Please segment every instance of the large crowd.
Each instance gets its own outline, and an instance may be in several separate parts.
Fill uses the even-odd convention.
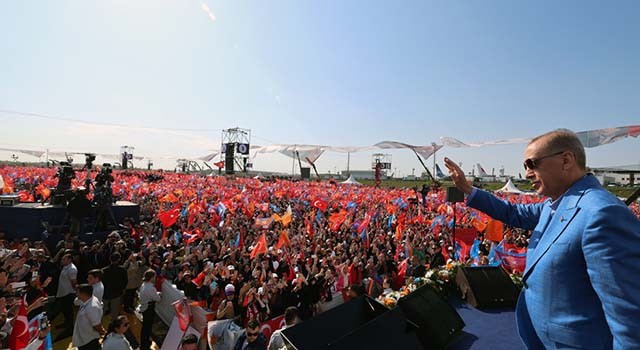
[[[10,241],[0,232],[0,300],[2,348],[8,348],[12,330],[24,306],[29,321],[46,311],[47,320],[54,321],[60,314],[61,326],[52,330],[54,341],[70,341],[79,348],[149,349],[155,302],[162,298],[159,285],[163,281],[171,281],[189,299],[214,312],[217,319],[233,319],[247,330],[243,343],[251,348],[266,348],[269,340],[254,332],[258,323],[289,312],[289,323],[298,317],[303,320],[313,317],[323,304],[343,292],[345,296],[366,293],[375,297],[387,290],[398,290],[410,279],[423,276],[429,268],[444,265],[451,259],[471,264],[487,264],[496,239],[483,234],[489,218],[459,202],[456,206],[446,203],[445,192],[439,188],[388,189],[338,184],[332,181],[312,182],[269,179],[216,177],[160,172],[116,171],[111,186],[115,199],[131,201],[140,205],[140,220],[126,219],[103,240],[80,241],[77,232],[87,230],[82,225],[61,235],[44,235],[43,240],[34,242],[14,237]],[[23,201],[44,201],[56,186],[55,169],[16,167],[0,167],[5,192],[17,193]],[[520,252],[525,252],[530,232],[505,227],[500,238]],[[132,335],[127,329],[127,314],[142,314],[143,324],[141,333]],[[454,214],[456,231],[474,232],[476,253],[470,255],[471,245],[460,236],[454,241]],[[34,348],[44,341],[50,331],[45,320],[41,330],[29,336]],[[533,203],[544,200],[538,197],[503,194],[505,201]],[[78,171],[72,187],[83,186],[86,173]],[[631,208],[640,217],[640,209],[635,205]],[[103,320],[110,327],[102,328]]]

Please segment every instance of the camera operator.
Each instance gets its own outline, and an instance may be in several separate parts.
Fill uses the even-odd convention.
[[[91,204],[87,197],[88,189],[80,187],[75,191],[73,191],[72,196],[67,206],[67,210],[69,214],[70,218],[70,233],[77,236],[81,231],[81,227],[82,219],[89,216],[90,212]]]
[[[59,178],[58,183],[56,187],[56,193],[60,194],[71,189],[72,181],[75,177],[75,172],[70,163],[66,162],[60,162],[60,167],[58,168],[58,172],[53,176]]]
[[[110,208],[113,203],[113,196],[111,184],[114,180],[112,173],[111,164],[105,163],[99,174],[96,175],[96,181],[93,201],[96,208],[96,230],[105,230],[107,227],[107,218],[109,214]]]

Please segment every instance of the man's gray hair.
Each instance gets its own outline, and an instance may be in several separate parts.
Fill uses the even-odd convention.
[[[577,164],[582,170],[586,170],[586,156],[584,147],[577,135],[573,131],[566,129],[557,129],[538,136],[532,139],[529,144],[539,141],[543,142],[543,147],[548,153],[552,153],[564,151],[568,151],[574,154]]]

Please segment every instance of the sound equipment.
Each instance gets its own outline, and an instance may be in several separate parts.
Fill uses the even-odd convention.
[[[446,191],[447,189],[446,195],[447,193],[446,201],[451,203],[464,202],[464,193],[461,191],[456,187],[447,187]]]
[[[18,195],[0,195],[0,206],[13,206],[21,202]]]
[[[484,266],[480,267],[461,267],[458,271],[456,278],[457,285],[462,294],[462,298],[466,299],[467,303],[477,308],[514,307],[517,301],[518,295],[518,290],[514,283],[504,270],[500,267],[492,266]]]
[[[462,330],[465,324],[460,316],[453,307],[446,302],[433,288],[428,285],[424,285],[405,297],[400,299],[397,307],[401,309],[407,321],[416,327],[416,334],[421,344],[424,349],[441,349],[447,347],[462,334]]]
[[[378,302],[367,296],[362,296],[282,331],[288,349],[318,350],[323,349],[339,350],[345,349],[444,349],[461,335],[464,322],[455,309],[444,300],[432,287],[426,285],[399,300],[396,308],[389,310]]]
[[[338,344],[341,339],[347,336],[370,321],[389,311],[388,309],[376,301],[366,296],[362,296],[316,316],[292,327],[286,328],[282,333],[288,346],[287,348],[310,350],[325,350],[332,344]],[[375,341],[375,337],[368,341]],[[372,348],[364,346],[359,348]],[[337,346],[331,349],[338,349]]]
[[[122,153],[121,169],[125,170],[128,169],[128,162],[129,158],[127,154],[127,152],[123,152],[125,153]]]
[[[302,167],[301,170],[301,178],[304,179],[310,179],[310,168],[308,167]]]
[[[225,173],[228,174],[234,174],[235,151],[235,144],[233,143],[228,143],[227,145],[226,143],[225,162]]]
[[[390,350],[407,349],[419,349],[423,348],[418,339],[415,326],[407,322],[402,312],[399,308],[395,308],[368,322],[363,326],[358,328],[332,343],[329,344],[328,349],[333,350],[374,349],[386,349]]]

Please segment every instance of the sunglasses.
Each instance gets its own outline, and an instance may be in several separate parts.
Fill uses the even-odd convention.
[[[259,332],[251,333],[253,332],[247,332],[246,335],[247,333],[247,337],[255,337],[259,335]]]
[[[533,170],[539,167],[540,162],[544,159],[559,155],[564,153],[566,151],[561,151],[552,154],[537,158],[529,158],[525,160],[523,164],[525,171],[528,170]]]

